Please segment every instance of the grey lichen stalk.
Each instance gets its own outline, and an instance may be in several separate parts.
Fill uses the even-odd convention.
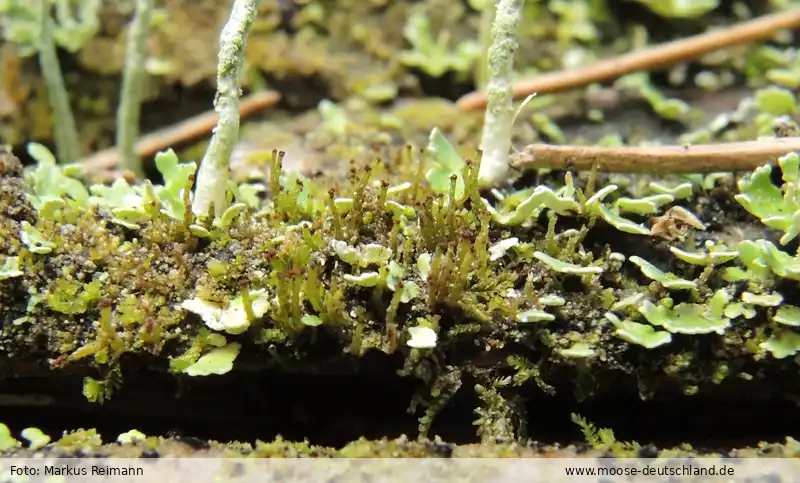
[[[511,131],[513,120],[513,96],[511,82],[511,76],[513,72],[514,55],[518,47],[517,35],[523,12],[524,0],[500,0],[497,5],[494,23],[492,27],[492,41],[489,51],[489,80],[487,88],[487,109],[485,114],[481,145],[483,152],[479,177],[482,184],[487,186],[496,185],[507,179],[509,170],[508,157],[511,146]]]
[[[39,55],[39,62],[53,114],[53,123],[54,137],[58,152],[59,158],[62,162],[74,162],[81,157],[79,136],[61,70],[53,37],[55,26],[50,13],[50,0],[40,0],[41,6],[41,28],[38,47]]]
[[[137,0],[135,15],[128,34],[125,71],[123,77],[120,107],[117,114],[117,131],[116,140],[121,156],[121,167],[130,170],[138,176],[142,176],[142,166],[136,151],[136,140],[139,134],[139,125],[141,104],[143,95],[143,84],[145,76],[145,59],[147,51],[147,39],[153,11],[153,0]]]
[[[231,15],[221,34],[217,81],[218,85],[215,105],[219,118],[211,142],[198,171],[197,186],[193,206],[195,214],[206,215],[213,204],[217,216],[221,216],[227,207],[226,190],[230,176],[229,171],[229,161],[234,147],[237,141],[240,121],[239,98],[241,94],[240,75],[244,61],[244,51],[247,37],[255,18],[259,0],[235,0]]]

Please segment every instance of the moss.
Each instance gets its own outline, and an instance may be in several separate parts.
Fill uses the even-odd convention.
[[[475,385],[475,390],[482,404],[475,411],[478,417],[473,424],[477,427],[477,434],[483,444],[499,444],[517,441],[524,435],[524,429],[520,424],[524,419],[524,411],[522,405],[508,400],[500,393],[500,389],[507,384],[507,380],[494,381],[492,386],[488,388],[480,385]]]
[[[776,393],[796,390],[796,313],[767,301],[794,298],[791,280],[798,278],[797,259],[770,241],[739,243],[728,234],[730,227],[761,228],[734,200],[735,186],[724,176],[674,178],[581,176],[546,171],[490,193],[476,191],[472,178],[477,116],[461,115],[450,102],[431,98],[406,100],[383,110],[364,91],[367,83],[414,95],[421,78],[391,59],[406,46],[401,29],[413,9],[425,10],[435,31],[453,31],[455,40],[472,36],[478,12],[460,11],[448,16],[448,2],[430,1],[417,6],[341,0],[336,6],[311,1],[290,20],[299,31],[292,37],[282,31],[280,13],[267,7],[246,52],[254,70],[246,80],[257,86],[258,68],[279,87],[298,78],[323,80],[325,97],[342,99],[354,93],[368,98],[330,104],[307,114],[252,127],[249,140],[289,145],[286,153],[255,143],[252,166],[237,180],[255,182],[232,187],[233,208],[218,218],[190,213],[193,163],[180,163],[175,153],[164,153],[155,160],[165,186],[117,184],[87,188],[80,179],[42,164],[24,181],[17,158],[0,153],[0,352],[12,358],[47,358],[55,369],[90,369],[82,390],[91,401],[105,401],[121,383],[121,370],[140,358],[152,358],[180,378],[188,372],[217,378],[248,363],[317,372],[339,362],[362,369],[371,351],[393,353],[404,374],[422,380],[420,430],[424,433],[466,379],[481,384],[480,430],[485,439],[517,439],[517,395],[567,386],[586,398],[630,384],[645,397],[657,398],[674,385],[692,393],[716,392],[741,367],[757,367],[755,379],[775,380]],[[176,0],[165,7],[172,29],[157,26],[153,41],[155,57],[175,51],[174,72],[153,81],[164,90],[171,82],[194,85],[213,73],[213,59],[181,55],[186,45],[209,45],[215,39],[222,8],[209,2],[187,10]],[[528,6],[521,50],[536,50],[536,61],[522,52],[522,66],[555,67],[582,36],[567,25],[569,14]],[[747,211],[784,232],[788,243],[796,234],[793,199],[771,183],[764,167],[742,181],[739,200]],[[762,112],[736,113],[725,127],[709,127],[708,140],[746,136],[765,126],[756,114],[778,115],[769,97],[786,92],[768,88],[760,94]],[[119,32],[112,23],[79,55],[86,68],[118,70],[110,61]],[[645,83],[640,93],[660,115],[677,114],[689,128],[684,109]],[[691,232],[674,220],[676,206],[702,220],[707,231]],[[353,444],[357,451],[416,451],[396,442]],[[220,310],[211,324],[184,305],[195,299]],[[277,442],[264,452],[306,454],[315,450]],[[292,92],[288,103],[316,105],[318,93]],[[796,177],[796,161],[786,157],[780,164],[788,186]],[[520,126],[519,144],[552,128]],[[591,142],[593,138],[563,127],[564,140]],[[603,123],[619,140],[627,125]],[[571,108],[547,118],[554,123],[577,112]],[[208,357],[223,353],[223,364],[208,368]],[[223,313],[236,313],[233,327],[223,324]],[[564,108],[565,96],[555,95],[550,106]],[[111,4],[104,14],[119,19]],[[716,70],[741,68],[724,62]],[[632,143],[642,135],[623,136]]]
[[[742,293],[740,302],[753,310],[749,328],[721,317],[733,303],[725,277],[692,264],[682,274],[687,281],[702,274],[710,291],[693,293],[694,302],[674,302],[664,287],[651,287],[641,268],[667,286],[673,279],[640,256],[624,257],[635,237],[642,246],[658,247],[659,238],[630,234],[598,219],[594,208],[607,193],[580,202],[584,186],[568,176],[563,187],[533,189],[534,193],[551,192],[545,204],[515,217],[514,225],[492,217],[472,183],[464,183],[464,192],[438,193],[425,183],[410,189],[420,170],[412,157],[390,166],[379,163],[351,167],[350,182],[332,192],[322,183],[281,171],[282,154],[275,152],[270,183],[275,196],[253,209],[243,204],[213,220],[186,214],[179,180],[187,174],[175,157],[159,162],[168,185],[121,187],[119,193],[92,188],[96,196],[80,203],[69,195],[53,220],[36,223],[40,236],[54,245],[48,253],[31,253],[22,242],[7,246],[7,255],[17,256],[21,275],[1,281],[14,293],[34,294],[3,306],[16,319],[24,315],[29,323],[6,326],[0,345],[10,356],[25,357],[33,340],[43,341],[54,368],[78,365],[94,367],[99,376],[86,376],[83,393],[97,403],[115,396],[127,356],[150,354],[169,360],[172,373],[216,378],[236,368],[238,356],[319,370],[314,351],[335,352],[355,363],[372,350],[398,354],[404,362],[403,374],[421,379],[424,388],[412,407],[420,406],[420,433],[424,435],[467,378],[475,378],[482,387],[479,432],[487,440],[513,441],[526,418],[515,401],[528,386],[551,393],[567,379],[583,399],[612,389],[607,381],[622,374],[654,398],[665,381],[675,381],[687,391],[714,391],[731,368],[761,360],[763,378],[791,367],[792,333],[772,330],[767,314],[780,292],[765,287]],[[135,228],[111,222],[120,204],[134,210],[160,202],[162,209],[147,209]],[[187,223],[209,227],[202,240],[187,234]],[[496,362],[480,368],[475,362],[483,352],[497,353]],[[18,170],[1,181],[22,187]],[[212,320],[194,301],[217,310]],[[471,167],[467,164],[461,175],[469,180]],[[525,353],[531,349],[538,359],[529,360]],[[785,309],[775,321],[788,320]],[[733,266],[737,258],[718,261]],[[16,212],[37,214],[31,207]]]

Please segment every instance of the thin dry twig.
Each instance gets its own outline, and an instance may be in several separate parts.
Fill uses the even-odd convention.
[[[779,30],[800,27],[800,8],[767,15],[740,23],[736,25],[633,52],[617,57],[599,61],[593,64],[576,69],[552,72],[521,81],[512,87],[515,99],[522,99],[533,93],[553,93],[587,86],[593,83],[613,80],[630,73],[645,70],[653,70],[696,58],[713,51],[736,45],[744,44],[774,36]],[[486,108],[487,100],[484,92],[472,92],[460,98],[457,102],[458,107],[462,112]]]
[[[208,135],[216,125],[218,114],[212,110],[188,119],[168,128],[143,136],[136,144],[137,155],[142,158],[150,157],[162,150]],[[271,91],[265,91],[250,95],[241,99],[240,114],[243,118],[252,115],[276,104],[281,97],[278,93]],[[113,147],[95,153],[85,158],[82,163],[86,172],[108,171],[116,168],[120,158],[120,154],[117,148]]]
[[[800,151],[800,136],[751,141],[685,146],[635,147],[613,147],[534,144],[526,146],[521,152],[512,155],[511,166],[523,169],[533,169],[540,168],[590,170],[596,165],[600,171],[614,172],[660,174],[679,173],[698,173],[748,171],[775,161],[780,157],[792,151]]]

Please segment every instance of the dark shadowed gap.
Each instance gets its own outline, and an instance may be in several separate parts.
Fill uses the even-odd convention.
[[[203,440],[255,442],[272,440],[279,435],[294,441],[306,439],[313,444],[340,447],[361,437],[372,439],[417,436],[418,419],[406,411],[414,392],[421,387],[419,381],[390,374],[311,375],[289,374],[230,373],[222,377],[207,377],[178,380],[169,374],[141,370],[125,372],[122,387],[105,405],[88,403],[81,394],[82,376],[53,373],[51,377],[31,377],[0,380],[0,418],[15,434],[32,425],[55,437],[68,430],[95,427],[108,443],[121,433],[134,428],[149,435],[169,435]],[[753,446],[760,441],[779,442],[787,435],[800,433],[800,421],[796,416],[797,407],[792,402],[741,400],[735,402],[698,396],[681,396],[645,403],[632,390],[606,394],[589,402],[577,403],[571,391],[565,387],[552,397],[535,390],[529,391],[526,406],[528,420],[527,433],[532,440],[545,444],[582,443],[583,437],[569,414],[578,413],[599,427],[612,427],[618,440],[650,443],[663,448],[688,442],[699,449],[726,451],[736,447]],[[436,419],[430,436],[440,435],[447,442],[462,444],[478,442],[473,423],[478,400],[472,389],[473,383],[465,380],[464,386]],[[14,404],[9,395],[42,394],[53,399],[39,397],[36,404]]]
[[[670,448],[686,443],[690,444],[698,451],[726,452],[736,448],[755,447],[761,442],[784,442],[786,437],[800,433],[800,419],[796,417],[798,408],[796,403],[788,399],[758,396],[769,393],[767,382],[749,386],[738,382],[720,384],[720,390],[712,395],[702,393],[692,396],[673,393],[660,395],[656,400],[643,401],[632,387],[625,385],[591,400],[577,402],[569,387],[557,388],[556,397],[535,393],[527,400],[528,424],[527,431],[530,439],[544,443],[565,443],[583,440],[580,427],[571,421],[571,413],[577,413],[598,428],[611,428],[617,441],[635,441],[644,446],[651,444],[659,448]]]

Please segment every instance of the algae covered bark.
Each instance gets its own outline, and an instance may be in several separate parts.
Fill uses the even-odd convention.
[[[400,152],[395,164],[352,165],[349,182],[334,188],[281,169],[283,153],[274,152],[268,183],[236,185],[232,206],[221,216],[210,219],[193,215],[190,191],[197,167],[166,151],[155,159],[165,184],[84,186],[72,168],[59,166],[42,146],[28,148],[39,163],[24,176],[13,154],[3,153],[0,288],[3,330],[0,342],[6,374],[18,373],[27,361],[47,361],[54,375],[69,368],[85,374],[83,395],[98,403],[113,397],[127,365],[141,357],[153,361],[154,368],[184,377],[210,377],[245,370],[310,373],[369,370],[363,356],[376,352],[399,356],[385,368],[422,381],[427,389],[411,402],[420,416],[420,434],[424,434],[451,397],[478,386],[477,431],[483,441],[514,441],[527,424],[522,401],[533,393],[565,391],[581,399],[634,390],[643,398],[656,399],[678,393],[708,395],[717,401],[776,400],[800,391],[797,356],[796,260],[774,239],[735,241],[724,235],[723,207],[756,224],[758,217],[774,229],[795,233],[793,190],[799,161],[795,154],[781,159],[786,186],[777,192],[767,184],[769,169],[759,170],[742,180],[736,202],[712,182],[650,183],[648,195],[618,196],[619,185],[607,184],[596,190],[571,176],[520,189],[498,199],[484,198],[477,189],[478,164],[450,159],[436,168],[437,177],[427,179],[411,151]],[[432,155],[441,163],[445,144]]]

